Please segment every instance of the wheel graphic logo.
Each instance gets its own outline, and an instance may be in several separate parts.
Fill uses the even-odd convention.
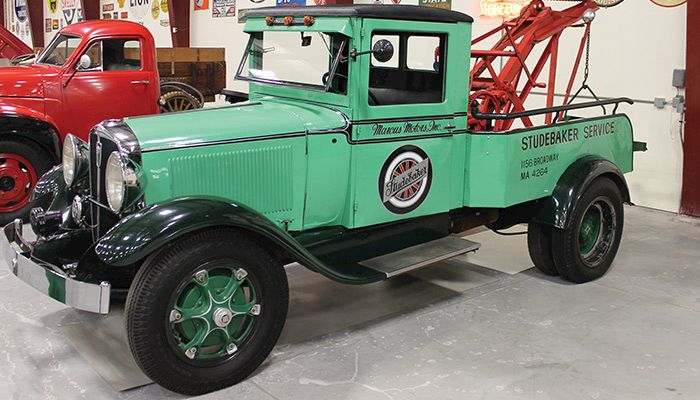
[[[415,146],[407,145],[399,148],[390,155],[383,165],[379,178],[379,193],[381,201],[388,210],[396,214],[406,214],[418,208],[428,195],[432,179],[432,166],[428,155],[421,149]]]

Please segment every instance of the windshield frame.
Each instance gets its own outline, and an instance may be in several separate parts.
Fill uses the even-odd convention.
[[[64,66],[68,64],[70,60],[80,47],[83,41],[83,37],[78,34],[68,34],[58,32],[60,33],[56,34],[49,44],[37,55],[35,63],[45,65],[50,65],[56,67],[60,67]],[[49,54],[55,50],[59,41],[58,40],[63,37],[76,39],[80,39],[80,43],[69,57],[67,57],[64,63],[60,65],[46,62],[43,62],[44,58]]]
[[[333,59],[328,78],[325,85],[315,85],[296,82],[268,79],[243,75],[243,71],[250,57],[252,48],[256,34],[263,34],[269,31],[253,31],[249,33],[249,39],[237,71],[235,79],[249,82],[267,84],[277,86],[282,86],[312,90],[320,92],[329,92],[334,79],[343,54],[349,42],[350,37],[338,32],[319,32],[323,34],[341,34],[344,38],[338,48],[338,50]]]

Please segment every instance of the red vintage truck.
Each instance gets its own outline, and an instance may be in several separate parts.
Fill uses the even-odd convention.
[[[17,66],[0,67],[0,225],[19,217],[26,220],[33,205],[29,196],[40,176],[61,160],[61,147],[65,136],[70,133],[86,141],[91,127],[105,119],[158,113],[162,111],[179,111],[202,106],[202,98],[195,88],[175,82],[160,84],[154,39],[149,31],[140,24],[124,21],[90,21],[70,25],[60,31],[43,51],[36,56],[33,62],[27,62],[31,55],[16,60],[26,59]],[[8,44],[5,57],[14,57],[27,49],[8,30],[0,30],[0,45]]]

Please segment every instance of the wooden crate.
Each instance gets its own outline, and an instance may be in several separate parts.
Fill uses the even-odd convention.
[[[159,74],[161,81],[173,81],[182,82],[193,86],[203,93],[208,101],[214,101],[214,95],[219,94],[226,85],[226,71],[225,48],[157,48],[156,53]]]

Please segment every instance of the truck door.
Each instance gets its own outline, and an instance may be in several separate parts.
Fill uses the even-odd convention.
[[[125,37],[95,40],[87,46],[83,54],[89,56],[91,62],[90,67],[76,70],[73,65],[63,77],[63,86],[64,110],[67,132],[75,134],[82,138],[86,138],[92,126],[106,119],[157,113],[159,109],[158,103],[159,89],[158,76],[152,61],[153,55],[145,55],[141,39]]]
[[[457,111],[465,111],[467,79],[456,83],[465,95],[453,95],[455,88],[447,86],[449,57],[447,48],[450,32],[446,24],[367,19],[363,26],[363,50],[384,48],[383,57],[370,54],[358,57],[362,73],[358,94],[359,102],[352,126],[353,151],[352,160],[355,173],[354,214],[354,228],[402,219],[445,212],[460,206],[463,185],[460,180],[464,173],[465,118]],[[463,104],[455,101],[464,97]],[[466,72],[467,66],[465,62],[462,67]]]

